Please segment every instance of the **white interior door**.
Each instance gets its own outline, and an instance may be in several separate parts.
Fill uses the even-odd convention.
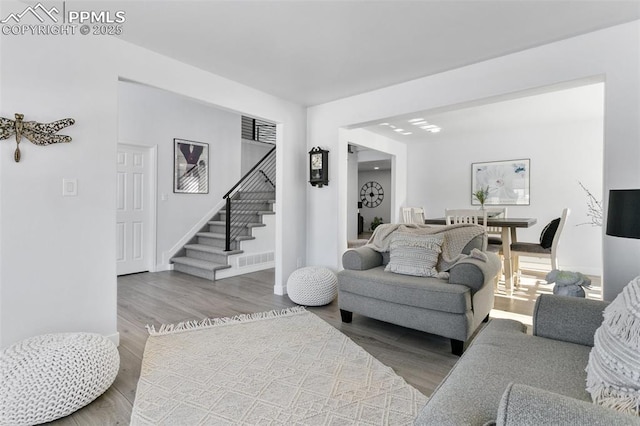
[[[152,238],[151,215],[153,211],[151,200],[151,154],[149,148],[119,144],[117,152],[117,170],[116,229],[117,249],[116,258],[118,275],[133,273],[151,270],[153,258],[151,246]]]

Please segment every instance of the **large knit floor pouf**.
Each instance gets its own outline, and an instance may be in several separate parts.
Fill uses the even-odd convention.
[[[290,276],[287,282],[287,292],[290,299],[297,304],[308,306],[318,306],[325,305],[332,302],[335,298],[337,294],[337,277],[332,271],[324,267],[304,267],[293,272]]]
[[[88,404],[106,391],[114,381],[118,372],[120,359],[116,346],[108,339],[98,334],[86,333],[60,333],[37,336],[17,343],[0,352],[0,425],[33,425],[51,421],[68,415]]]

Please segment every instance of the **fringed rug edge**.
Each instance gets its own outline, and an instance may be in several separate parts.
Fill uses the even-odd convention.
[[[202,320],[185,321],[175,324],[162,324],[156,332],[155,325],[145,325],[150,336],[159,336],[203,329],[227,325],[237,324],[289,316],[302,314],[307,312],[303,306],[298,306],[277,310],[279,309],[269,311],[245,314],[241,314],[230,317],[216,318],[206,318]]]

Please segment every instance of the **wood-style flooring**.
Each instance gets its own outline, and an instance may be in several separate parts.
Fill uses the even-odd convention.
[[[112,387],[103,395],[87,406],[71,415],[52,423],[59,425],[128,425],[136,390],[147,333],[145,326],[151,324],[157,325],[210,317],[223,317],[295,306],[287,297],[273,295],[274,270],[267,270],[240,276],[223,279],[214,282],[172,271],[129,275],[118,277],[118,330],[120,334],[120,371]],[[446,376],[458,358],[450,353],[451,348],[449,339],[397,326],[354,314],[352,324],[341,323],[337,300],[327,306],[307,308],[341,331],[383,363],[391,367],[410,384],[428,396]],[[523,285],[509,297],[500,286],[496,295],[496,311],[491,316],[509,316],[509,311],[526,319],[531,314],[536,294],[549,290],[550,286],[541,286],[535,278],[523,278]]]

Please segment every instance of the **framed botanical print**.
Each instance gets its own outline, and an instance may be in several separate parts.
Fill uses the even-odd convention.
[[[205,194],[209,192],[209,145],[205,143],[190,141],[176,138],[174,141],[174,193],[181,193]]]
[[[530,159],[519,159],[517,160],[512,160],[477,163],[472,163],[472,187],[471,194],[475,193],[479,190],[486,190],[488,193],[484,205],[530,205]],[[472,205],[480,205],[480,203],[476,198],[472,196]]]

